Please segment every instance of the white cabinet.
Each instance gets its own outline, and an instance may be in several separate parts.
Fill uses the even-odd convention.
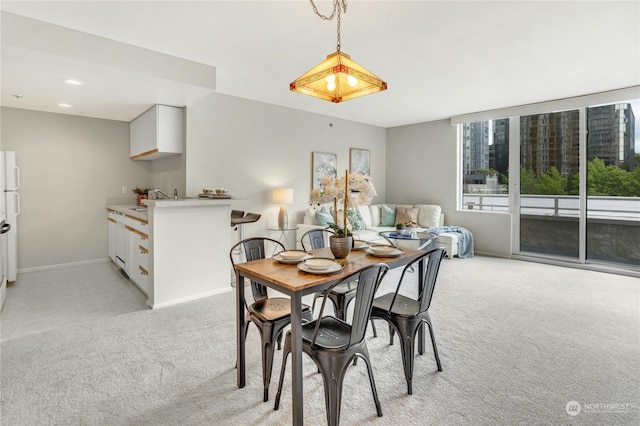
[[[108,250],[110,254],[113,253],[113,260],[115,264],[126,272],[127,272],[126,265],[129,250],[128,237],[125,227],[125,217],[123,213],[109,210],[108,215],[108,219],[112,219],[114,221],[108,221],[109,237],[109,243],[110,245]],[[113,231],[113,227],[115,227],[115,232]]]
[[[111,260],[111,261],[115,263],[116,249],[116,229],[117,225],[116,216],[116,212],[112,210],[108,210],[108,215],[107,219],[108,221],[108,256]]]
[[[149,257],[149,249],[148,222],[143,220],[126,216],[126,228],[129,233],[130,257],[129,262],[130,266],[129,271],[129,277],[147,296],[149,293],[149,268],[150,264]]]
[[[124,213],[118,209],[108,208],[108,250],[109,256],[114,263],[124,271],[129,278],[148,296],[150,292],[150,268],[152,263],[150,258],[149,226],[147,220]]]
[[[156,105],[130,123],[130,158],[136,160],[151,160],[169,155],[180,154],[183,152],[184,138],[184,115],[183,108],[163,105]]]

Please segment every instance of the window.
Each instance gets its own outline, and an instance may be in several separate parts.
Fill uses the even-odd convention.
[[[543,105],[524,106],[508,110],[510,118],[489,119],[490,112],[470,115],[475,118],[481,116],[482,121],[468,121],[455,118],[451,122],[460,126],[462,163],[462,208],[475,211],[502,211],[514,214],[514,254],[570,259],[582,263],[609,263],[637,268],[640,263],[640,179],[640,99],[624,101],[622,97],[593,95],[549,104],[545,113]],[[614,98],[606,102],[597,102],[609,98]]]
[[[508,206],[508,178],[509,156],[509,119],[499,119],[461,124],[463,162],[463,199],[462,203],[467,209],[507,211]]]

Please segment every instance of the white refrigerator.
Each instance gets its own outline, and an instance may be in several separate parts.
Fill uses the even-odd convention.
[[[0,310],[3,306],[6,299],[6,287],[8,281],[15,281],[17,264],[16,259],[16,251],[17,247],[16,242],[16,217],[19,212],[19,196],[16,191],[19,185],[18,169],[15,165],[15,152],[0,152],[0,190],[2,191],[0,195]],[[12,271],[9,275],[9,265],[12,265]],[[8,161],[9,169],[6,167]]]
[[[20,197],[18,191],[20,184],[19,168],[16,163],[16,154],[12,151],[4,151],[1,156],[0,161],[4,167],[4,196],[5,222],[11,226],[6,235],[6,242],[7,246],[6,255],[6,268],[5,272],[8,283],[16,280],[17,270],[17,218],[20,213]]]

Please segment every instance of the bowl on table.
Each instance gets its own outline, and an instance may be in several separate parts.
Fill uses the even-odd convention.
[[[372,246],[368,249],[375,254],[380,255],[384,255],[393,254],[397,252],[397,248],[393,246],[383,245],[379,245],[381,246]]]
[[[306,267],[312,270],[326,270],[332,267],[335,263],[335,259],[323,258],[310,258],[303,261]]]
[[[229,190],[227,189],[215,189],[215,193],[218,195],[229,195]]]
[[[286,251],[279,252],[278,255],[281,258],[288,261],[301,261],[308,254],[304,251],[296,250],[284,250]]]

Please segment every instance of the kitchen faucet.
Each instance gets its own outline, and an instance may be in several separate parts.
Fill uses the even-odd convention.
[[[158,199],[158,193],[163,195],[168,199],[178,199],[178,196],[177,189],[174,189],[174,196],[172,197],[168,194],[160,189],[157,188],[153,190],[150,192],[154,192],[156,195],[156,199]]]

